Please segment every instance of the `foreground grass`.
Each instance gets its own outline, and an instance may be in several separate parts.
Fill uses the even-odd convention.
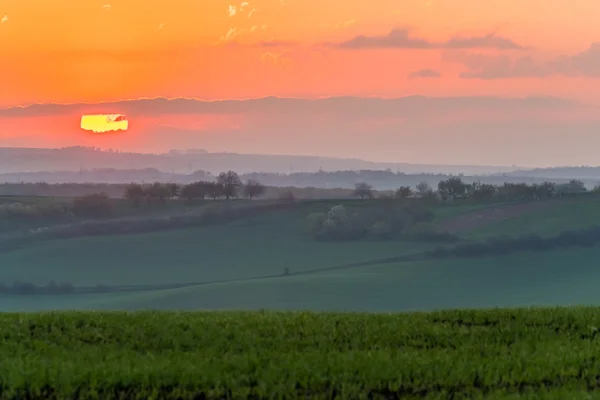
[[[600,360],[597,356],[600,308],[572,308],[568,309],[497,310],[487,311],[453,311],[419,314],[329,314],[307,313],[83,313],[5,314],[0,316],[0,383],[0,399],[71,398],[286,398],[465,398],[586,398],[600,387]]]

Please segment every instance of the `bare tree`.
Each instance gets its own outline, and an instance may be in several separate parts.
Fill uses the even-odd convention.
[[[365,182],[355,183],[355,188],[353,193],[354,195],[359,197],[363,200],[366,196],[368,198],[372,198],[374,194],[373,187],[369,184]]]
[[[431,186],[426,181],[422,181],[416,185],[416,189],[418,196],[422,198],[430,196],[433,194],[433,190]]]
[[[233,197],[237,196],[238,189],[243,186],[241,180],[239,176],[235,171],[229,171],[218,174],[220,175],[217,178],[217,183],[222,187],[223,193],[227,200]]]
[[[253,197],[257,197],[265,193],[266,188],[261,183],[256,180],[248,180],[244,186],[243,190],[244,194],[248,199],[252,200]]]

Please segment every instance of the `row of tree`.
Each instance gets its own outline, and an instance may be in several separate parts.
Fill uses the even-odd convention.
[[[463,182],[460,177],[452,177],[438,183],[436,191],[426,182],[417,183],[415,190],[408,186],[401,186],[393,193],[393,198],[402,199],[414,197],[419,198],[436,198],[443,201],[468,198],[478,201],[487,201],[496,198],[508,200],[536,200],[547,199],[558,196],[570,195],[588,192],[582,181],[575,180],[562,184],[556,184],[548,181],[529,185],[525,183],[505,183],[501,185],[495,185],[476,182],[470,184]],[[373,188],[369,183],[362,182],[355,185],[354,196],[362,198],[372,198],[376,195]]]
[[[249,180],[245,183],[242,182],[238,174],[232,171],[220,173],[215,181],[201,181],[195,182],[185,185],[180,185],[173,183],[155,183],[148,185],[142,185],[137,183],[133,183],[127,186],[125,190],[125,197],[132,202],[135,206],[139,206],[143,201],[150,203],[163,203],[168,199],[180,198],[190,201],[201,199],[211,198],[215,200],[223,197],[228,200],[232,198],[237,198],[241,195],[249,199],[257,198],[264,193],[266,189],[261,183],[255,180]]]

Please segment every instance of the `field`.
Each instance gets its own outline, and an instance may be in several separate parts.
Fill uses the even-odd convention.
[[[434,242],[405,240],[326,242],[315,241],[305,233],[306,216],[314,211],[322,212],[341,202],[360,208],[369,202],[328,200],[300,203],[290,209],[271,211],[221,224],[130,235],[113,235],[64,239],[31,244],[20,249],[0,253],[0,282],[20,281],[43,285],[51,281],[71,283],[77,287],[112,286],[115,292],[100,294],[38,295],[25,296],[0,295],[0,309],[7,311],[62,309],[113,309],[128,310],[151,309],[250,309],[372,311],[426,310],[448,308],[547,305],[600,304],[600,293],[594,285],[600,278],[597,262],[600,258],[600,248],[574,248],[537,252],[521,252],[494,257],[456,258],[415,261],[401,260],[402,256],[421,253],[440,245]],[[439,205],[434,207],[435,223],[441,230],[452,231],[467,241],[477,241],[500,235],[516,236],[532,233],[549,237],[565,230],[589,227],[600,221],[600,198],[591,196],[586,198],[499,205],[471,204]]]
[[[600,362],[597,357],[596,342],[600,324],[600,310],[595,308],[563,308],[559,309],[522,309],[479,311],[454,311],[408,314],[365,314],[240,312],[218,313],[77,313],[5,314],[0,316],[0,334],[3,338],[0,355],[1,398],[6,399],[79,398],[178,399],[263,398],[430,398],[507,398],[588,399],[598,394]]]

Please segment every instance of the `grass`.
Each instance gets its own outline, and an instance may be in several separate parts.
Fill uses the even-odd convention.
[[[467,233],[466,237],[476,239],[505,235],[508,236],[515,236],[531,234],[535,234],[543,236],[553,236],[565,230],[573,230],[586,228],[595,225],[600,225],[600,199],[596,196],[591,196],[573,200],[569,199],[562,200],[562,204],[558,206],[531,212],[518,217],[509,219],[475,229]]]
[[[287,211],[274,211],[228,224],[135,235],[89,237],[32,244],[20,249],[0,254],[0,282],[24,281],[43,285],[51,281],[67,281],[77,285],[121,285],[199,282],[249,278],[282,274],[287,267],[292,272],[315,269],[421,251],[432,246],[423,243],[362,241],[358,242],[328,243],[314,241],[304,233],[306,217],[312,210],[328,209],[332,205],[326,202],[304,205]]]
[[[600,272],[597,267],[600,256],[600,248],[585,248],[536,253],[517,253],[505,256],[395,263],[312,273],[303,275],[261,279],[242,279],[219,283],[192,286],[187,288],[93,295],[62,295],[12,296],[0,297],[1,308],[6,311],[27,311],[61,309],[124,310],[158,309],[167,310],[231,310],[252,309],[334,311],[390,312],[441,309],[573,305],[577,304],[600,305],[600,294],[597,283],[600,279]]]
[[[42,285],[52,282],[67,281],[77,286],[114,285],[147,285],[208,283],[179,289],[97,295],[35,296],[0,296],[0,310],[81,309],[248,309],[397,311],[449,308],[578,304],[600,304],[600,295],[594,284],[600,277],[596,271],[600,253],[599,248],[578,248],[547,252],[517,253],[505,256],[367,265],[363,267],[330,271],[332,267],[421,252],[439,244],[434,243],[390,241],[317,242],[304,233],[306,216],[312,212],[322,212],[341,202],[328,200],[302,203],[291,209],[267,212],[226,224],[132,235],[114,235],[62,240],[33,244],[20,249],[0,254],[0,282],[10,283],[17,280]],[[515,236],[531,229],[538,233],[562,227],[574,229],[594,219],[595,206],[600,206],[595,199],[564,200],[564,205],[489,225],[486,229]],[[462,205],[436,207],[434,212],[439,220],[490,205]],[[361,207],[369,202],[349,201],[350,207]],[[468,237],[485,237],[479,230],[467,233]],[[293,275],[316,270],[324,270],[310,275]],[[554,215],[557,222],[548,222],[547,215]],[[292,276],[282,276],[286,267]]]
[[[529,309],[474,311],[452,311],[417,314],[239,313],[83,313],[5,314],[0,316],[0,334],[3,338],[0,354],[0,375],[2,399],[82,398],[180,399],[261,398],[463,398],[520,398],[583,399],[598,394],[600,361],[596,358],[600,310],[595,308],[571,308],[567,309]]]

